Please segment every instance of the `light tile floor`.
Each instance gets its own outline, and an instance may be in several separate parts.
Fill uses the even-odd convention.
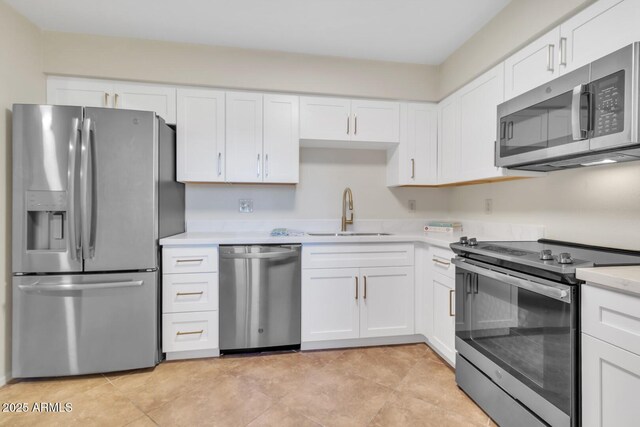
[[[433,351],[423,344],[352,349],[239,356],[161,363],[157,368],[120,373],[59,379],[22,381],[0,388],[0,403],[71,402],[73,410],[67,413],[0,413],[0,426],[42,425],[171,426],[378,426],[487,426],[495,425],[455,384],[454,373]]]

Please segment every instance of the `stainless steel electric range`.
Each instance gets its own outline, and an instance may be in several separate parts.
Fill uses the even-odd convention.
[[[579,388],[580,281],[576,278],[576,268],[618,265],[640,265],[640,252],[627,251],[548,240],[511,242],[481,241],[464,237],[457,243],[451,244],[451,248],[457,255],[453,261],[456,267],[456,380],[459,386],[501,426],[578,426],[580,405]]]

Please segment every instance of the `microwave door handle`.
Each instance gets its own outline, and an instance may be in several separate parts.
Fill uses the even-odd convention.
[[[588,131],[588,121],[585,127],[583,127],[581,111],[581,101],[583,96],[588,94],[588,85],[579,85],[573,88],[573,91],[571,109],[572,136],[574,141],[587,139]]]

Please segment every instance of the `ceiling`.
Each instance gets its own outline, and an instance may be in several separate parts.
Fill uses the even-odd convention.
[[[438,65],[442,62],[508,4],[509,0],[108,0],[4,0],[41,28],[45,30],[226,46],[353,58]]]

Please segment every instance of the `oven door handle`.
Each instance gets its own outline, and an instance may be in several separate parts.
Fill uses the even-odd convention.
[[[563,289],[549,285],[538,283],[534,281],[494,271],[487,268],[480,267],[466,262],[462,259],[454,258],[453,262],[456,266],[479,275],[503,282],[513,286],[550,297],[554,299],[569,303],[571,302],[571,294],[567,289]]]

